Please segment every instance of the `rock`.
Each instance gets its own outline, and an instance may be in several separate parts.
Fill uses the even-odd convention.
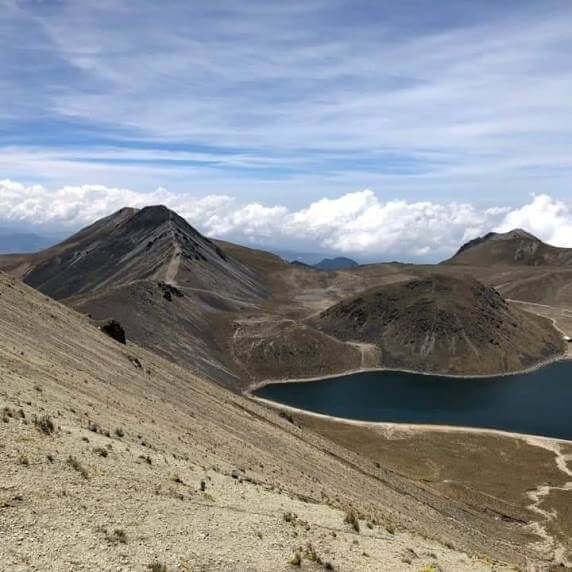
[[[102,325],[100,327],[101,331],[110,337],[123,344],[126,344],[126,338],[124,329],[118,321],[112,319],[107,321]]]
[[[140,369],[143,367],[140,361],[137,357],[132,356],[128,356],[129,361],[137,368]]]
[[[173,296],[180,297],[184,296],[183,292],[176,287],[171,284],[162,281],[158,283],[158,285],[162,292],[164,298],[168,301],[172,301]]]

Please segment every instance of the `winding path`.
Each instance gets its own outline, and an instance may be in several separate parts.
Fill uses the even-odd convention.
[[[546,524],[558,516],[555,512],[542,509],[541,505],[545,498],[554,490],[563,491],[572,491],[572,480],[566,482],[561,486],[539,485],[533,490],[527,492],[528,497],[532,502],[527,508],[539,515],[544,519],[544,525],[536,521],[529,527],[543,539],[540,544],[542,549],[548,552],[552,552],[554,563],[566,566],[572,566],[572,561],[565,556],[568,551],[567,547],[560,542],[556,541],[547,529]],[[555,462],[559,470],[567,476],[572,478],[572,469],[568,467],[568,462],[572,460],[572,453],[566,454],[562,453],[560,444],[555,441],[530,436],[525,438],[526,442],[531,445],[543,448],[554,453],[556,457]]]
[[[176,278],[178,273],[180,264],[181,256],[181,250],[179,246],[175,244],[174,248],[174,252],[168,265],[166,271],[165,278],[165,282],[173,286],[177,286]]]

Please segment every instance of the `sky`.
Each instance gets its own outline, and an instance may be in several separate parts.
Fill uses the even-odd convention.
[[[572,1],[422,0],[262,0],[191,2],[180,0],[123,2],[118,0],[0,0],[0,227],[45,231],[72,231],[123,206],[167,203],[207,235],[254,245],[340,253],[366,259],[438,260],[452,253],[463,242],[485,232],[521,226],[554,244],[572,247]]]

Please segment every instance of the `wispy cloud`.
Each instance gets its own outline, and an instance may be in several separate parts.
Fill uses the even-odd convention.
[[[411,202],[427,200],[493,203],[500,191],[515,205],[533,191],[564,197],[569,190],[572,161],[568,148],[572,132],[571,4],[566,2],[493,2],[486,0],[437,4],[427,1],[393,3],[363,1],[251,2],[173,2],[166,6],[147,0],[128,5],[117,1],[43,2],[13,0],[0,15],[4,49],[0,54],[0,122],[0,152],[34,152],[42,170],[30,159],[13,166],[4,161],[2,175],[25,180],[44,180],[46,184],[80,184],[87,180],[113,186],[168,186],[179,191],[238,193],[246,199],[296,201],[303,195],[318,200],[326,191],[339,197],[350,189],[373,187]],[[110,167],[101,179],[96,161]],[[208,158],[196,146],[209,146]],[[257,184],[260,179],[274,181],[268,186]],[[132,168],[135,162],[145,163],[140,170]]]
[[[88,224],[126,205],[137,207],[161,203],[174,209],[205,234],[255,245],[315,250],[318,245],[322,249],[354,255],[363,259],[438,260],[449,256],[464,242],[493,229],[504,231],[518,227],[524,228],[550,243],[572,247],[572,207],[547,195],[532,196],[526,204],[513,208],[501,205],[482,209],[470,203],[392,200],[383,201],[371,190],[348,193],[336,199],[322,199],[308,204],[299,209],[293,209],[281,204],[264,204],[257,202],[243,202],[229,195],[209,195],[200,198],[161,189],[146,193],[128,189],[86,185],[48,190],[40,185],[28,186],[9,180],[0,181],[0,224],[14,223],[72,229]]]

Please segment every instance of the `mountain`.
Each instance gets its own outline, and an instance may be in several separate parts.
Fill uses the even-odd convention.
[[[89,315],[96,320],[115,318],[125,328],[128,338],[188,366],[208,377],[216,376],[231,381],[235,378],[228,368],[226,353],[216,344],[217,328],[212,327],[223,314],[245,308],[263,299],[267,294],[255,271],[224,252],[220,246],[202,235],[181,217],[163,206],[150,206],[140,210],[125,208],[89,226],[58,245],[33,255],[5,257],[4,262],[14,274],[21,277],[28,285]]]
[[[331,254],[328,252],[311,252],[294,250],[290,249],[276,248],[272,246],[268,246],[264,249],[279,256],[288,262],[292,262],[296,261],[310,266],[314,265]]]
[[[317,377],[363,368],[392,367],[466,374],[517,370],[558,354],[564,342],[549,320],[527,313],[468,275],[478,273],[489,284],[518,287],[547,272],[537,267],[471,267],[453,264],[436,268],[396,264],[374,264],[332,273],[285,262],[274,254],[202,236],[175,213],[163,207],[122,210],[99,221],[60,244],[39,253],[1,256],[0,265],[14,276],[0,275],[0,482],[0,527],[8,531],[0,546],[0,559],[5,567],[47,569],[65,561],[96,569],[146,569],[153,565],[223,570],[287,568],[292,552],[303,546],[304,566],[317,563],[316,553],[331,556],[337,569],[360,570],[381,562],[390,570],[403,568],[403,545],[419,567],[433,564],[435,550],[444,569],[473,570],[475,561],[458,550],[524,566],[546,564],[570,540],[564,475],[554,454],[559,444],[503,435],[347,423],[259,403],[238,393],[263,380]],[[360,544],[369,556],[355,557],[356,531],[343,521],[346,510],[363,517]],[[101,320],[117,319],[128,337],[125,345],[103,334]],[[554,484],[543,498],[551,513],[530,510],[531,494]],[[562,327],[568,328],[564,312],[533,304]],[[60,303],[21,283],[17,275],[65,304]],[[555,267],[561,287],[566,288],[566,271]],[[201,540],[189,554],[192,533]]]
[[[513,371],[557,352],[551,347],[546,348],[539,331],[532,325],[526,351],[518,344],[526,340],[519,336],[511,347],[511,337],[503,337],[494,351],[479,338],[466,343],[463,336],[450,335],[455,350],[451,353],[440,347],[430,352],[432,342],[422,342],[422,328],[413,338],[401,362],[387,350],[392,340],[371,341],[355,330],[343,311],[338,314],[333,308],[343,308],[372,289],[403,288],[404,282],[424,279],[433,268],[410,265],[378,264],[351,267],[343,272],[324,272],[299,264],[289,264],[275,254],[205,237],[178,215],[161,205],[138,210],[126,208],[94,223],[63,242],[39,253],[0,256],[0,267],[44,293],[89,316],[97,323],[115,319],[125,331],[128,343],[135,342],[190,369],[198,375],[238,390],[264,379],[293,378],[329,375],[353,369],[401,364],[406,369],[464,373]],[[527,293],[537,267],[517,266],[514,281],[505,271],[492,275],[488,267],[470,267],[452,264],[439,267],[469,288],[466,275],[480,269],[487,284],[499,284],[508,297],[532,301]],[[487,319],[487,309],[461,297],[455,320],[462,321]],[[368,301],[362,312],[371,315],[374,323],[378,309]],[[411,303],[404,290],[397,294],[398,305]],[[564,288],[567,277],[558,275],[551,282]],[[397,341],[409,329],[407,323],[400,323],[403,331],[394,333]],[[443,295],[443,304],[457,299],[457,288],[453,296]],[[539,318],[541,324],[558,337],[549,322]],[[491,331],[486,330],[478,334],[487,338]]]
[[[522,229],[515,229],[505,233],[496,233],[492,232],[463,244],[454,256],[442,263],[445,264],[458,264],[479,266],[488,265],[516,265],[539,266],[565,266],[572,265],[572,248],[566,248],[556,247],[545,243],[533,235]]]
[[[296,544],[313,542],[323,559],[335,558],[336,569],[366,570],[368,561],[355,567],[354,532],[344,521],[345,505],[384,524],[386,514],[395,514],[398,522],[434,536],[437,530],[449,540],[449,515],[426,516],[425,504],[411,496],[410,487],[439,504],[438,495],[429,495],[412,480],[390,475],[387,483],[373,472],[379,473],[369,458],[360,459],[343,448],[316,435],[306,439],[296,416],[290,418],[208,382],[134,344],[123,346],[100,332],[81,315],[0,272],[0,369],[2,377],[0,420],[1,453],[0,521],[3,530],[0,548],[3,569],[34,569],[148,570],[155,562],[184,563],[187,570],[269,570],[279,561],[285,571]],[[403,549],[391,540],[368,547],[371,557],[398,566]],[[466,558],[462,552],[443,546],[439,557],[455,569]],[[434,545],[420,538],[406,541],[420,553]],[[292,540],[292,528],[297,526],[299,538]],[[188,548],[196,534],[203,540]]]
[[[322,270],[332,271],[333,270],[339,270],[353,268],[358,266],[357,262],[349,258],[343,257],[337,257],[332,259],[328,258],[324,258],[318,263],[313,266],[316,268]]]
[[[557,466],[554,453],[563,445],[547,439],[540,444],[507,435],[372,427],[272,408],[224,389],[131,342],[125,346],[106,336],[82,315],[0,272],[0,438],[2,458],[0,465],[0,524],[4,527],[0,555],[4,569],[67,569],[128,570],[191,568],[201,570],[291,570],[292,555],[299,551],[304,567],[343,570],[371,570],[371,562],[388,570],[402,570],[405,546],[408,558],[422,565],[436,561],[447,570],[469,571],[487,555],[482,571],[496,567],[495,559],[541,570],[552,555],[539,540],[549,539],[555,550],[570,543],[565,476]],[[530,492],[546,488],[547,481],[555,486],[546,497],[553,510],[548,516],[528,509]],[[355,543],[359,535],[360,552],[365,545],[368,555],[356,555]]]
[[[5,232],[0,232],[0,254],[19,253],[24,253],[35,252],[47,248],[56,242],[58,240],[33,233],[27,233]]]
[[[298,260],[294,260],[289,263],[292,265],[301,268],[313,268],[313,266],[309,264],[307,264]]]
[[[88,292],[97,292],[142,280],[164,281],[171,284],[199,288],[209,288],[248,295],[261,294],[261,288],[244,267],[226,257],[222,250],[187,223],[182,217],[162,206],[151,206],[139,210],[127,208],[101,220],[74,235],[62,243],[37,255],[33,260],[33,267],[25,274],[25,282],[52,297],[59,299]]]
[[[373,344],[381,354],[381,363],[386,367],[434,372],[468,374],[486,374],[525,368],[556,356],[564,351],[564,344],[561,336],[552,326],[549,320],[530,314],[510,305],[494,288],[485,286],[472,277],[433,274],[425,277],[371,289],[352,299],[342,301],[312,318],[311,323],[320,330],[340,340]]]

